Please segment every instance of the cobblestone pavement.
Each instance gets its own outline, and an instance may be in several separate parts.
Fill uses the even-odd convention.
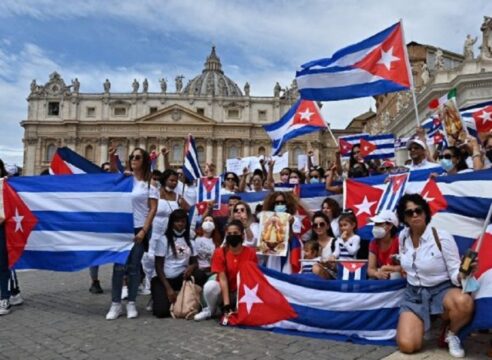
[[[400,359],[401,355],[394,353],[396,348],[360,345],[301,337],[275,334],[269,332],[222,327],[214,321],[196,323],[192,321],[155,318],[144,310],[149,296],[138,296],[137,301],[140,315],[138,319],[127,320],[125,316],[113,321],[106,321],[104,317],[110,305],[110,285],[111,266],[104,266],[99,273],[105,294],[93,295],[88,292],[90,282],[88,272],[68,273],[58,273],[42,271],[19,272],[18,276],[25,304],[14,308],[10,315],[0,317],[0,359],[45,359],[49,360],[64,359],[217,359],[287,359],[303,360],[316,359],[381,359],[387,356],[391,359]],[[411,359],[432,359],[433,349]],[[482,348],[476,350],[477,354],[486,352],[483,339]]]

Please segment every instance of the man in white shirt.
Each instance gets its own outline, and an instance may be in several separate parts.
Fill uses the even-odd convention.
[[[418,138],[414,138],[409,140],[407,144],[407,148],[409,152],[409,156],[411,160],[411,163],[405,166],[411,170],[417,170],[428,169],[433,168],[441,166],[436,163],[428,161],[427,158],[427,148],[425,142]]]

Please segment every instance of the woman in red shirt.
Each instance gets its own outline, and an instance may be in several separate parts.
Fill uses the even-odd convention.
[[[244,262],[251,261],[257,263],[257,259],[255,249],[243,246],[244,234],[244,226],[240,220],[232,220],[227,225],[225,231],[225,238],[226,242],[225,246],[217,248],[212,256],[211,267],[211,272],[217,274],[217,279],[208,281],[204,287],[204,296],[207,306],[198,314],[193,318],[197,321],[205,320],[213,316],[216,312],[218,304],[222,301],[224,315],[232,312],[237,294],[237,275],[240,264]]]
[[[398,220],[395,214],[388,210],[383,210],[377,215],[370,219],[374,223],[373,232],[374,239],[370,242],[369,247],[368,272],[368,277],[375,279],[389,279],[391,273],[398,273],[401,271],[401,267],[394,262],[394,256],[398,255],[399,245],[397,233],[398,231]]]

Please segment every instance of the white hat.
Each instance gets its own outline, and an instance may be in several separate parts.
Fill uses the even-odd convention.
[[[412,144],[416,144],[423,148],[424,149],[426,149],[426,144],[421,140],[417,138],[413,138],[409,140],[408,139],[407,145],[407,149],[409,149]]]
[[[390,223],[394,225],[394,226],[398,228],[399,222],[394,212],[393,212],[389,210],[382,210],[380,213],[369,219],[374,223]]]
[[[13,176],[17,174],[18,174],[19,171],[17,166],[15,165],[6,165],[5,167],[7,172],[9,176]]]

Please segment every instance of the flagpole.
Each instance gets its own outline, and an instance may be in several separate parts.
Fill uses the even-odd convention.
[[[408,51],[406,43],[404,29],[403,25],[403,21],[404,20],[400,19],[400,25],[402,34],[404,49],[404,55],[407,67],[407,71],[409,75],[411,93],[412,93],[413,102],[415,114],[415,116],[417,128],[420,127],[420,122],[418,109],[416,96],[413,79],[412,70],[409,59]]]

